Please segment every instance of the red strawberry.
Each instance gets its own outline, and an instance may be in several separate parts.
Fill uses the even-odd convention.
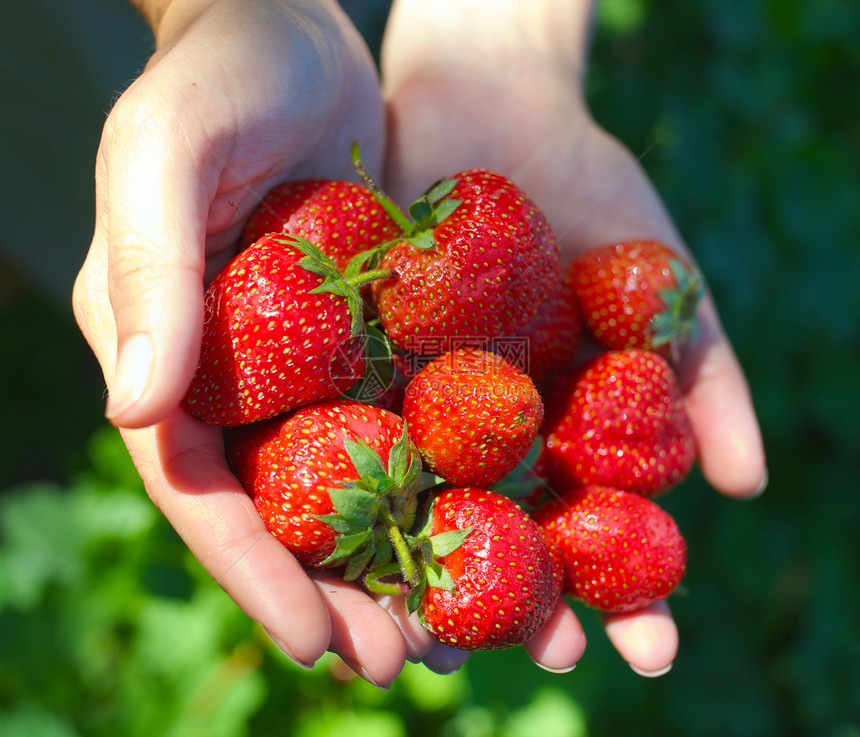
[[[676,360],[685,341],[696,332],[696,309],[703,292],[702,280],[696,268],[659,241],[639,240],[606,245],[585,253],[571,264],[570,273],[586,327],[602,346],[610,349],[639,348],[656,350]]]
[[[409,236],[394,244],[381,259],[381,268],[392,270],[395,276],[371,287],[382,325],[396,347],[421,355],[438,355],[438,339],[462,336],[489,338],[514,335],[535,313],[553,289],[560,265],[557,243],[543,213],[513,182],[491,171],[472,168],[438,184],[410,208],[412,223],[401,214],[401,225]]]
[[[569,275],[564,275],[558,282],[556,287],[527,324],[517,332],[517,336],[526,342],[528,360],[526,368],[527,372],[536,384],[540,385],[553,375],[571,367],[578,348],[581,331],[581,319],[573,286]],[[497,341],[501,348],[505,345]]]
[[[546,532],[550,545],[561,554],[564,566],[564,592],[592,606],[608,612],[626,612],[635,610],[668,596],[683,578],[686,565],[686,544],[673,518],[652,500],[637,494],[606,487],[588,487],[569,491],[559,498],[553,500],[535,514],[535,518]]]
[[[546,390],[544,400],[547,407],[547,417],[542,432],[546,441],[546,455],[550,484],[557,490],[593,484],[611,486],[652,496],[667,490],[681,481],[689,472],[695,457],[695,445],[683,398],[674,373],[666,360],[654,352],[631,349],[600,354],[573,371],[560,376]]]
[[[299,408],[293,413],[233,430],[227,436],[227,454],[231,467],[252,499],[268,530],[306,566],[322,568],[347,564],[347,578],[354,578],[370,565],[379,566],[390,562],[389,526],[407,530],[414,522],[421,471],[418,454],[406,436],[403,421],[392,412],[353,400],[340,399]]]
[[[510,472],[526,455],[539,429],[543,416],[543,407],[540,396],[529,377],[500,356],[486,351],[471,349],[460,349],[443,354],[424,367],[408,384],[403,401],[402,414],[410,429],[410,434],[430,470],[456,486],[490,486]]]
[[[281,183],[271,190],[254,210],[246,224],[242,237],[242,248],[246,247],[268,233],[277,232],[288,233],[305,238],[333,260],[342,272],[351,258],[360,252],[375,247],[400,235],[399,228],[365,186],[353,182],[321,179],[301,179]]]
[[[205,319],[199,364],[184,400],[185,407],[193,415],[209,423],[230,426],[264,419],[307,403],[337,397],[360,379],[364,368],[362,304],[357,285],[374,275],[368,273],[349,281],[343,279],[332,262],[306,240],[271,233],[244,250],[220,272],[206,290]]]
[[[439,493],[434,499],[429,533],[433,547],[441,553],[429,570],[435,574],[419,592],[421,599],[419,615],[423,624],[437,640],[454,648],[472,650],[505,648],[525,642],[544,626],[552,614],[560,597],[562,574],[558,558],[554,556],[547,545],[542,529],[512,501],[494,492],[478,488],[453,488]]]

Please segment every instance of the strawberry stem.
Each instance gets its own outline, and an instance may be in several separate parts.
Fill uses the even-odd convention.
[[[386,279],[394,276],[394,271],[390,269],[376,269],[363,272],[344,278],[344,281],[351,286],[358,287],[369,282]]]
[[[351,150],[352,163],[358,176],[391,218],[405,233],[411,233],[414,229],[414,224],[385,193],[372,177],[361,159],[359,143],[354,140]]]
[[[400,529],[388,509],[381,507],[379,514],[380,518],[387,530],[391,542],[401,566],[404,579],[409,583],[413,585],[417,584],[418,580],[418,573],[410,550]]]

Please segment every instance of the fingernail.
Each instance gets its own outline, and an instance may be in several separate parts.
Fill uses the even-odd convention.
[[[286,644],[281,639],[273,637],[270,633],[269,636],[274,644],[292,660],[301,667],[307,670],[311,670],[314,666],[315,663],[311,662],[309,663],[301,660],[294,655]]]
[[[144,333],[136,333],[123,342],[118,356],[113,389],[109,396],[106,409],[106,418],[111,419],[116,418],[126,411],[142,398],[149,384],[154,358],[154,350],[150,337]]]
[[[576,663],[570,666],[558,668],[554,668],[546,666],[536,661],[536,665],[543,670],[550,673],[557,674],[561,674],[568,673],[572,671],[576,668]]]
[[[655,678],[666,674],[672,669],[673,665],[671,662],[667,667],[653,671],[645,671],[629,663],[631,669],[638,675],[649,678]]]
[[[767,488],[769,481],[769,472],[767,467],[764,467],[761,480],[758,486],[754,492],[752,498],[758,497],[764,493]]]

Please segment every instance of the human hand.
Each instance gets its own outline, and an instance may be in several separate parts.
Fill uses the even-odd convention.
[[[604,243],[654,237],[690,258],[689,252],[634,156],[593,122],[583,99],[582,82],[592,3],[563,0],[517,0],[489,13],[483,0],[444,0],[430,5],[419,0],[397,0],[392,10],[382,52],[383,87],[389,110],[389,144],[386,162],[386,189],[401,202],[412,202],[429,183],[469,167],[490,168],[511,178],[540,205],[557,233],[565,260]],[[767,478],[762,443],[746,380],[720,322],[713,300],[707,293],[699,306],[699,337],[685,352],[678,369],[697,442],[702,473],[713,487],[729,497],[748,498],[763,490]],[[623,658],[638,672],[657,675],[671,666],[678,646],[678,633],[665,601],[633,614],[604,616],[605,631]],[[561,669],[575,662],[582,631],[572,613],[562,607],[530,649],[533,658],[547,666]]]
[[[150,496],[213,577],[296,661],[310,665],[330,648],[368,679],[384,686],[397,675],[407,654],[419,659],[430,646],[422,639],[408,647],[395,621],[364,592],[329,575],[310,577],[269,533],[225,461],[221,431],[191,418],[178,406],[197,364],[202,324],[204,286],[232,255],[244,221],[262,196],[280,180],[313,176],[353,178],[349,145],[358,138],[369,166],[378,168],[383,148],[383,110],[376,71],[364,43],[333,0],[311,1],[174,0],[156,26],[157,51],[139,78],[121,96],[106,122],[96,162],[96,227],[91,247],[75,286],[74,304],[77,320],[103,368],[109,392],[107,415],[119,428]]]

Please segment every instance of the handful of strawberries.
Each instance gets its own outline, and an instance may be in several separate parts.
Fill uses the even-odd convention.
[[[199,366],[184,401],[188,413],[225,429],[228,460],[269,530],[305,567],[339,569],[344,578],[377,592],[402,593],[429,632],[446,645],[469,650],[510,647],[528,640],[548,621],[563,594],[608,612],[632,611],[669,595],[685,573],[686,545],[673,519],[652,498],[681,482],[694,463],[695,447],[672,362],[693,330],[702,284],[694,268],[657,241],[637,241],[601,246],[563,267],[554,234],[540,210],[513,182],[489,170],[466,170],[434,185],[404,214],[384,195],[365,171],[355,148],[353,163],[365,184],[313,179],[285,182],[267,195],[247,222],[240,252],[208,286]],[[603,347],[595,357],[577,363],[576,356],[583,330]]]

